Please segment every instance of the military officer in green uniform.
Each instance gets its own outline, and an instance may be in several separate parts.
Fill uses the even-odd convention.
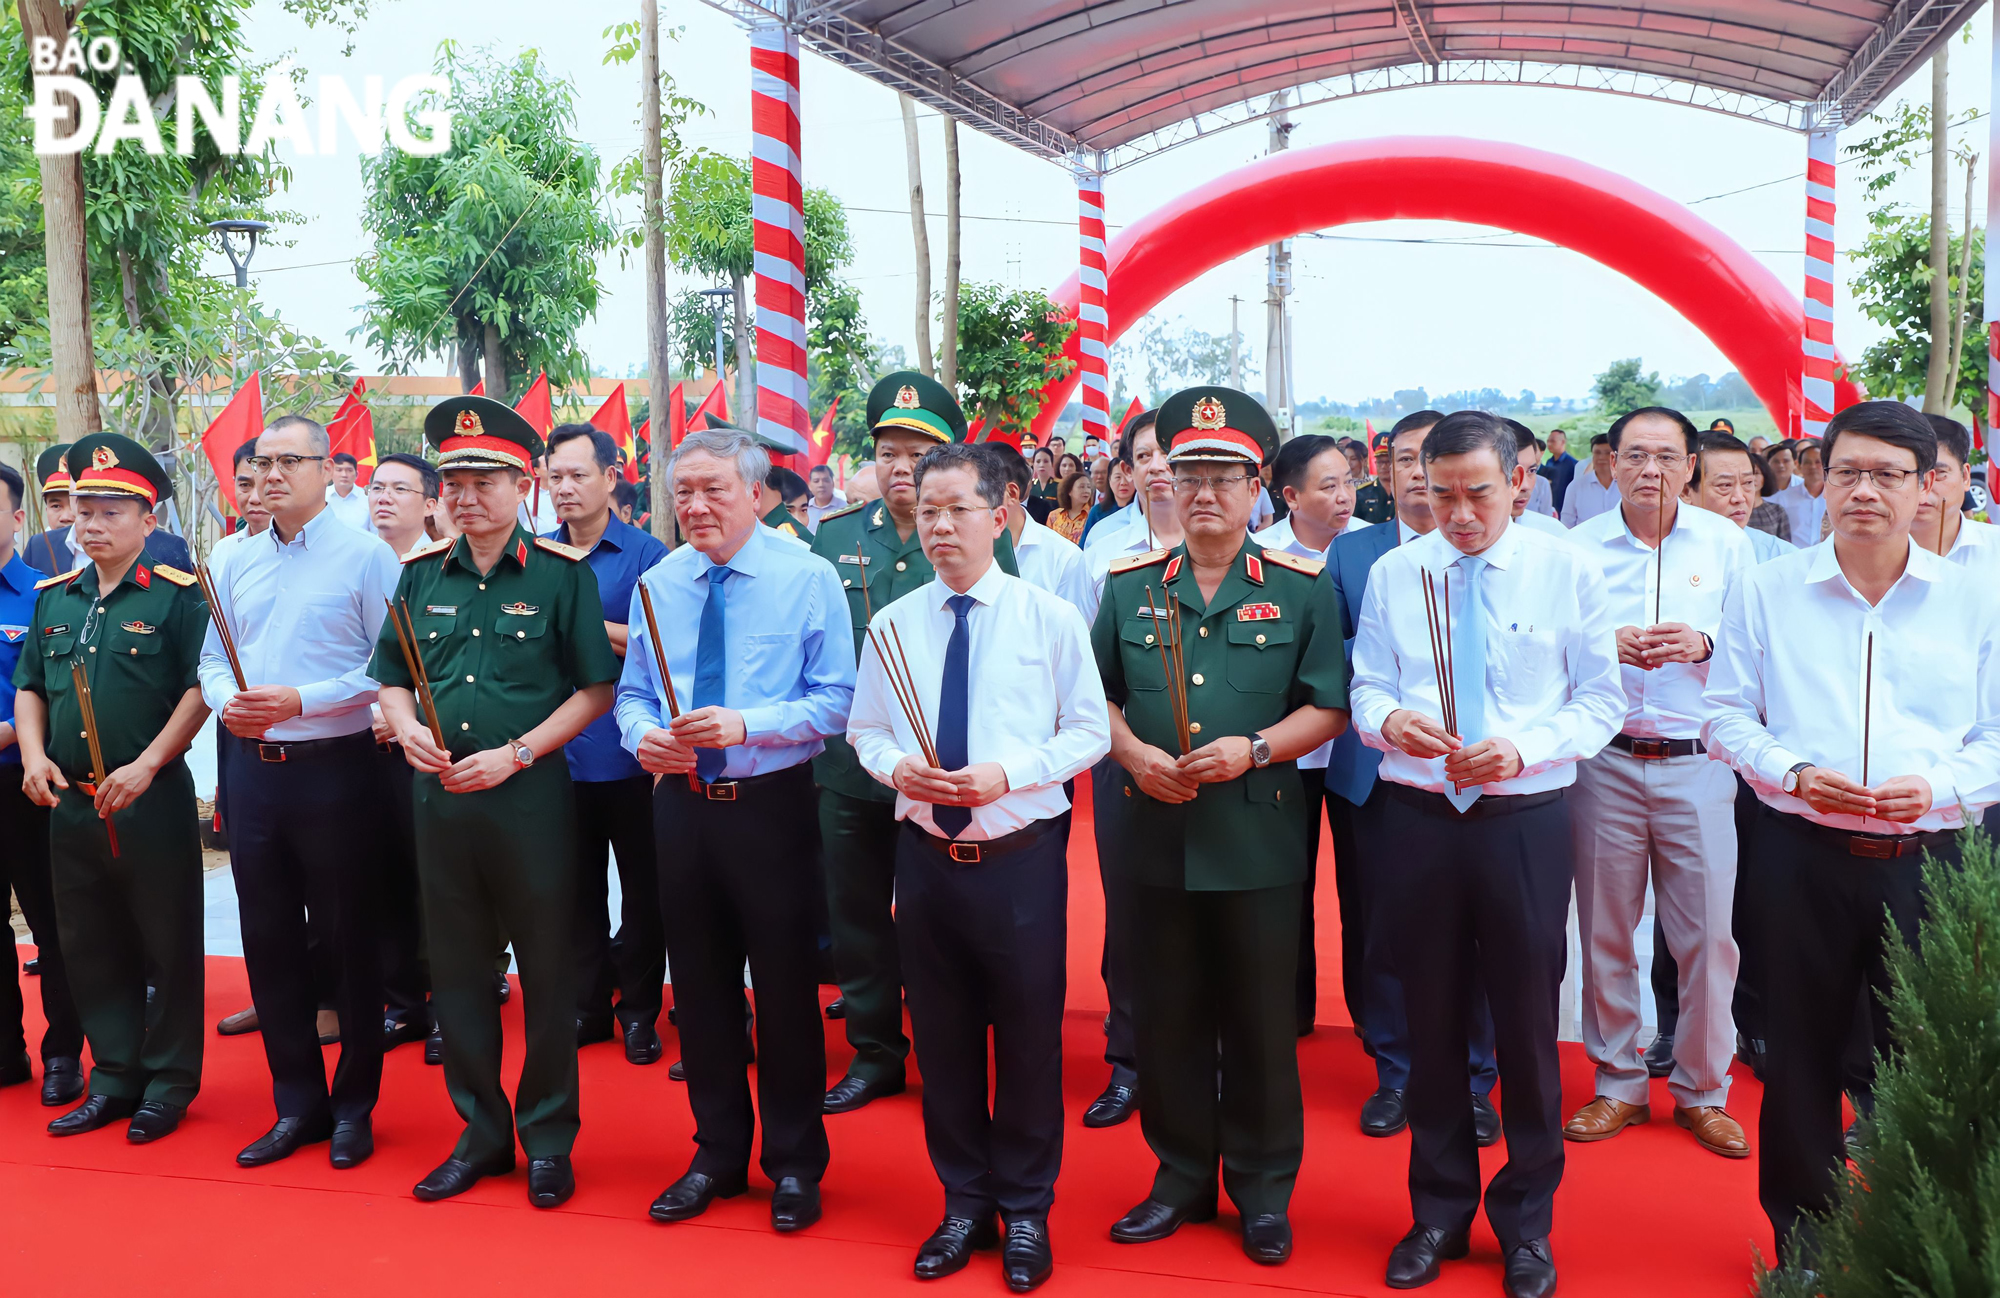
[[[442,747],[430,730],[392,621],[385,624],[368,672],[382,685],[381,706],[412,767],[417,854],[432,983],[448,1092],[467,1125],[451,1157],[414,1188],[419,1199],[444,1199],[515,1166],[515,1130],[529,1161],[529,1199],[537,1207],[559,1206],[575,1189],[569,1156],[579,1126],[573,953],[570,931],[575,879],[572,789],[560,748],[609,707],[621,664],[608,642],[596,580],[581,550],[531,534],[516,521],[542,441],[526,421],[499,401],[470,396],[443,402],[426,416],[425,436],[438,449],[443,503],[460,535],[406,555],[397,593],[432,691]],[[501,1032],[492,953],[511,938],[524,986],[526,1053],[512,1113],[501,1080]]]
[[[1385,485],[1386,476],[1370,476],[1356,486],[1354,515],[1371,524],[1381,524],[1391,521],[1395,515],[1393,498]],[[1393,444],[1394,432],[1378,433],[1369,452],[1378,457]]]
[[[845,1006],[845,1031],[855,1054],[846,1077],[826,1093],[825,1112],[844,1113],[903,1090],[909,1042],[902,1028],[902,977],[892,910],[896,837],[895,792],[866,773],[843,735],[831,735],[815,764],[834,965]],[[811,542],[814,552],[834,563],[849,602],[858,662],[870,614],[931,581],[935,572],[923,554],[915,525],[917,460],[934,445],[964,441],[968,424],[955,398],[943,385],[915,371],[901,371],[882,378],[871,390],[867,410],[882,498],[823,516]],[[997,561],[1008,575],[1019,575],[1009,535],[1003,531],[995,543]]]
[[[208,716],[196,673],[209,615],[194,575],[148,561],[143,553],[159,501],[172,495],[170,482],[154,457],[127,437],[100,433],[78,440],[65,457],[77,513],[73,527],[91,563],[44,581],[14,681],[25,792],[34,802],[51,807],[51,865],[59,933],[77,1008],[94,1058],[88,1099],[48,1127],[53,1135],[77,1135],[129,1117],[128,1140],[142,1144],[173,1132],[199,1088],[203,1051],[203,887],[192,776],[182,756]],[[96,766],[73,666],[86,680],[105,779],[93,780]]]
[[[1246,537],[1261,465],[1277,451],[1276,428],[1259,403],[1232,388],[1206,387],[1179,392],[1161,406],[1156,427],[1174,473],[1174,505],[1184,543],[1113,562],[1093,630],[1093,646],[1111,706],[1112,755],[1123,768],[1135,956],[1135,1033],[1142,1128],[1160,1164],[1149,1196],[1111,1228],[1115,1241],[1146,1243],[1216,1214],[1216,1172],[1241,1214],[1244,1250],[1255,1261],[1276,1265],[1291,1253],[1288,1206],[1303,1148],[1303,1117],[1296,1055],[1295,972],[1311,810],[1295,760],[1335,736],[1347,723],[1346,664],[1338,614],[1318,561],[1255,546]],[[1177,611],[1178,644],[1167,614]]]

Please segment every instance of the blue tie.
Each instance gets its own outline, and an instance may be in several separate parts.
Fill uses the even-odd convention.
[[[968,615],[976,601],[969,595],[953,595],[945,601],[957,619],[946,649],[940,698],[937,750],[941,770],[956,771],[968,766],[967,741],[969,702],[969,634]],[[946,835],[955,838],[969,825],[972,817],[971,808],[939,805],[933,807],[933,824]]]
[[[726,651],[724,627],[724,581],[732,569],[719,565],[711,567],[707,573],[709,587],[700,620],[693,689],[691,699],[693,709],[724,705],[726,692]],[[723,773],[726,763],[726,749],[702,747],[697,749],[696,774],[705,783],[713,782]]]
[[[1487,683],[1486,658],[1486,618],[1480,582],[1487,561],[1477,556],[1462,556],[1457,562],[1463,578],[1462,599],[1453,619],[1452,638],[1453,685],[1460,737],[1468,747],[1486,737],[1484,706]],[[1457,791],[1447,790],[1446,797],[1463,813],[1480,795],[1483,786],[1474,784]]]

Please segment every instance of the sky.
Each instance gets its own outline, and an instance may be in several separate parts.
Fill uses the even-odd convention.
[[[1486,387],[1580,398],[1610,360],[1636,355],[1666,379],[1733,368],[1699,332],[1644,288],[1562,248],[1397,242],[1494,234],[1484,227],[1401,221],[1352,226],[1294,243],[1295,396],[1351,401],[1421,386],[1434,393]],[[1466,136],[1524,143],[1620,173],[1692,209],[1759,257],[1786,285],[1802,285],[1805,139],[1791,132],[1681,106],[1585,92],[1525,87],[1423,86],[1299,111],[1292,147],[1401,134]],[[577,88],[578,134],[611,165],[637,148],[637,65],[604,67],[605,28],[637,15],[631,0],[573,0],[558,10],[526,0],[380,0],[345,58],[341,35],[307,29],[272,0],[260,0],[248,30],[259,58],[289,54],[308,75],[400,77],[429,70],[440,40],[487,46],[506,56],[529,44]],[[894,93],[807,52],[801,63],[805,183],[829,190],[847,205],[857,256],[843,274],[860,289],[871,333],[912,349],[915,333],[914,275],[901,117]],[[259,254],[251,276],[262,301],[298,326],[351,351],[364,373],[380,366],[352,330],[366,295],[348,264],[368,247],[360,225],[360,159],[343,137],[343,153],[291,157],[295,181],[278,202],[307,216]],[[960,129],[965,279],[1053,290],[1076,266],[1075,187],[1065,170],[968,129]],[[698,0],[662,0],[662,25],[682,29],[662,57],[678,88],[709,107],[685,132],[690,143],[743,156],[749,149],[749,51],[744,29]],[[1106,178],[1104,202],[1111,230],[1264,153],[1268,132],[1257,123],[1171,150]],[[1265,259],[1258,252],[1199,276],[1154,309],[1154,318],[1226,334],[1233,295],[1241,297],[1246,352],[1263,358]],[[617,375],[645,363],[641,263],[610,253],[603,262],[601,308],[580,336],[593,365]],[[1954,111],[1989,103],[1990,21],[1982,11],[1951,57]],[[1836,343],[1852,357],[1882,333],[1854,308],[1844,263],[1836,289]],[[1841,249],[1857,246],[1869,227],[1853,167],[1843,164],[1837,232]],[[942,127],[927,109],[921,117],[928,208],[942,213]],[[1929,187],[1920,167],[1884,200],[1922,206]],[[943,219],[930,221],[935,288],[942,284]],[[1954,135],[1985,153],[1986,121]],[[1898,92],[1928,98],[1931,78],[1922,71]],[[1973,219],[1984,221],[1984,179]],[[424,372],[449,372],[440,356]]]

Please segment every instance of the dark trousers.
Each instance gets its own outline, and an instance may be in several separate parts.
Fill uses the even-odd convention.
[[[579,1021],[605,1024],[613,1016],[613,989],[618,993],[616,1016],[621,1025],[654,1024],[661,1012],[667,956],[658,893],[658,869],[653,835],[652,776],[643,774],[623,780],[575,782],[578,878],[574,943],[578,959]],[[621,917],[615,939],[609,929],[607,852],[615,857],[621,888]]]
[[[374,841],[380,820],[354,814],[379,794],[380,778],[372,735],[363,730],[304,752],[289,749],[282,760],[262,761],[260,744],[230,735],[233,750],[222,771],[229,784],[231,856],[248,978],[272,1081],[278,1117],[355,1119],[371,1113],[379,1091],[382,1064],[380,938],[377,928],[379,857]],[[319,1002],[314,961],[307,948],[307,912],[333,974],[334,1004],[343,1026],[338,1064],[330,1088],[315,1023]]]
[[[1105,933],[1099,971],[1107,992],[1105,1062],[1112,1067],[1111,1084],[1137,1088],[1137,1053],[1134,1038],[1134,996],[1132,886],[1119,863],[1124,843],[1130,839],[1123,822],[1130,806],[1125,794],[1126,773],[1108,756],[1092,768],[1090,775],[1093,795],[1093,830],[1105,908]]]
[[[50,871],[49,810],[31,802],[21,788],[21,768],[18,763],[0,764],[0,899],[10,886],[38,945],[39,989],[46,1027],[39,1046],[42,1060],[80,1058],[84,1032],[71,993],[57,922]],[[8,970],[0,981],[0,1062],[10,1061],[26,1051],[19,959],[10,957]]]
[[[945,1215],[984,1220],[997,1210],[1005,1220],[1047,1217],[1061,1160],[1063,1125],[1061,1038],[1066,979],[1067,866],[1062,825],[1045,820],[1035,842],[976,864],[956,864],[906,821],[897,846],[897,924],[915,1044],[923,1080],[922,1105],[927,1147],[945,1193]],[[988,1028],[992,1035],[990,1108]]]
[[[824,886],[835,976],[845,1002],[844,1032],[855,1053],[848,1074],[872,1081],[903,1077],[910,1043],[903,1029],[903,982],[894,919],[895,848],[897,829],[893,803],[860,799],[822,788],[818,793],[818,825],[824,853]]]
[[[1550,1234],[1553,1198],[1564,1167],[1557,1025],[1573,867],[1568,807],[1561,798],[1514,812],[1475,804],[1476,816],[1458,818],[1442,797],[1391,786],[1383,808],[1383,831],[1399,848],[1386,881],[1382,916],[1401,978],[1411,1039],[1411,1072],[1407,1100],[1412,1138],[1409,1182],[1415,1222],[1451,1231],[1468,1228],[1481,1203],[1481,1177],[1471,1108],[1465,1100],[1465,1049],[1474,1014],[1473,979],[1484,988],[1494,1028],[1508,1160],[1484,1192],[1486,1215],[1503,1247]],[[1406,792],[1436,805],[1413,805]]]
[[[1852,856],[1818,835],[1805,820],[1765,809],[1756,822],[1753,909],[1766,959],[1767,1051],[1764,1094],[1759,1119],[1759,1199],[1773,1225],[1782,1257],[1790,1258],[1789,1236],[1806,1212],[1821,1212],[1832,1206],[1837,1176],[1845,1161],[1841,1108],[1846,1053],[1854,1030],[1857,995],[1885,996],[1890,987],[1884,960],[1885,915],[1914,946],[1924,905],[1919,855],[1886,861]],[[1870,1015],[1875,1047],[1886,1052],[1891,1046],[1886,1014]],[[1958,861],[1955,839],[1932,850],[1940,859]]]
[[[1306,775],[1307,797],[1323,803],[1334,852],[1335,883],[1341,928],[1343,998],[1351,1023],[1361,1029],[1365,1023],[1365,955],[1367,924],[1361,880],[1361,863],[1354,830],[1354,805],[1326,790],[1323,780]],[[1318,817],[1315,813],[1310,841],[1308,882],[1302,909],[1301,969],[1299,978],[1301,1027],[1312,1023],[1316,1012],[1317,969],[1314,906],[1318,857]]]
[[[1219,1159],[1223,1185],[1243,1216],[1286,1212],[1303,1152],[1303,1115],[1296,1046],[1295,986],[1300,883],[1269,888],[1221,893],[1136,884],[1133,897],[1140,1110],[1143,1133],[1160,1163],[1150,1197],[1175,1206],[1189,1206],[1213,1200]]]
[[[809,766],[802,764],[737,786],[734,801],[712,800],[675,775],[661,780],[653,793],[660,893],[672,970],[676,1017],[698,1150],[688,1170],[728,1181],[748,1172],[756,1121],[764,1126],[759,1166],[772,1181],[791,1175],[817,1183],[829,1160],[822,1108],[825,1089],[825,1043],[817,992],[817,819],[812,815],[815,791]],[[757,1103],[753,1113],[743,1045],[743,970],[747,959],[756,995]]]
[[[379,838],[382,866],[379,883],[378,924],[381,969],[386,1017],[430,1026],[430,980],[425,946],[413,807],[413,769],[408,764],[400,744],[391,744],[385,749],[377,744],[374,759],[385,813]]]

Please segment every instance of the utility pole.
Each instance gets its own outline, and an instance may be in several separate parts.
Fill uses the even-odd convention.
[[[1291,245],[1288,239],[1267,245],[1267,282],[1266,403],[1283,435],[1289,435],[1291,427],[1292,383],[1286,302],[1292,287]],[[1289,91],[1278,91],[1269,102],[1269,154],[1286,150],[1294,126],[1287,107]]]
[[[1239,296],[1232,294],[1229,299],[1231,306],[1231,328],[1229,338],[1229,386],[1240,391],[1242,387],[1241,362],[1241,336],[1239,322],[1239,308],[1241,300]]]
[[[673,400],[664,243],[662,120],[658,9],[656,0],[640,0],[640,20],[642,93],[641,152],[643,180],[642,197],[643,247],[648,345],[650,443],[648,509],[653,521],[653,533],[671,546],[674,536],[671,489],[665,471],[671,422],[668,403]]]

